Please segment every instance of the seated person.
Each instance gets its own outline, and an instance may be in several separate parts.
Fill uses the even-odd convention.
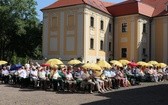
[[[65,76],[65,84],[67,84],[67,87],[70,92],[74,92],[76,87],[76,82],[73,77],[71,71],[72,70],[68,68],[66,73]]]

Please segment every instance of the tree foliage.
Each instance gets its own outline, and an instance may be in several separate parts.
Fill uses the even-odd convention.
[[[2,59],[10,61],[12,57],[15,54],[20,57],[27,57],[34,58],[36,59],[41,57],[41,53],[42,33],[42,25],[38,20],[36,16],[37,15],[36,10],[36,2],[33,0],[1,0],[0,3],[0,48],[0,59]]]

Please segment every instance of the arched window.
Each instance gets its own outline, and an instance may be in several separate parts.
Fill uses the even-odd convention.
[[[94,39],[92,37],[90,40],[90,49],[94,49]]]

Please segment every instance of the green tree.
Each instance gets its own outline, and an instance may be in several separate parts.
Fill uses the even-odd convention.
[[[10,61],[15,52],[17,56],[22,57],[37,57],[34,52],[37,52],[37,47],[40,53],[41,50],[41,43],[42,37],[41,39],[42,33],[41,23],[38,20],[36,16],[37,16],[36,9],[36,2],[33,0],[1,0],[0,3],[0,28],[0,59],[8,60]]]

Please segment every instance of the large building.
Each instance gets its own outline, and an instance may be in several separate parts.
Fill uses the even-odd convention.
[[[96,62],[99,60],[106,60],[108,61],[112,59],[125,59],[137,61],[142,61],[156,60],[159,62],[163,62],[168,63],[168,0],[129,0],[118,3],[117,4],[106,2],[99,0],[59,0],[54,3],[42,9],[43,15],[43,56],[49,58],[60,58],[65,61],[74,58],[80,59],[84,62]]]

